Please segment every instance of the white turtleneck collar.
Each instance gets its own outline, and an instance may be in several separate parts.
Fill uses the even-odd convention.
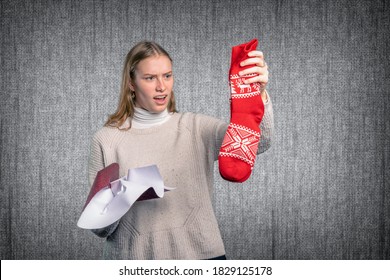
[[[149,128],[158,125],[162,124],[169,120],[171,116],[171,114],[169,114],[167,109],[159,113],[152,113],[146,110],[141,108],[135,107],[134,110],[134,115],[132,121],[132,128],[141,129]]]

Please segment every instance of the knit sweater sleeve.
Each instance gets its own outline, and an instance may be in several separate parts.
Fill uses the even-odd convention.
[[[97,173],[99,171],[105,167],[104,152],[104,146],[108,143],[105,143],[105,138],[102,130],[96,133],[93,137],[91,143],[90,150],[90,154],[88,167],[89,183],[89,187],[91,188]],[[104,228],[98,229],[92,229],[91,231],[95,234],[100,237],[106,237],[112,234],[115,230],[119,223],[119,219],[118,221]]]
[[[264,115],[262,121],[260,125],[261,133],[258,149],[258,154],[262,153],[266,151],[270,148],[273,136],[274,130],[274,123],[273,110],[272,103],[270,98],[268,98],[268,101],[265,105],[265,110]]]
[[[214,161],[218,159],[219,150],[221,146],[224,136],[228,126],[228,124],[223,121],[213,117],[201,114],[196,114],[196,126],[199,130],[199,134],[202,140],[202,142],[208,152],[207,153],[212,159],[210,160]]]
[[[89,187],[92,187],[92,185],[96,176],[97,172],[105,167],[104,156],[102,144],[99,136],[99,132],[97,132],[93,137],[91,141],[90,149],[90,153],[88,165],[88,179]]]

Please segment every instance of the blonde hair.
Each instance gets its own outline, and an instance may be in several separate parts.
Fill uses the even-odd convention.
[[[121,86],[118,106],[115,112],[109,116],[104,126],[108,126],[120,128],[129,117],[132,118],[134,114],[135,94],[129,87],[130,81],[134,81],[135,75],[135,70],[138,63],[146,58],[159,55],[163,55],[169,58],[172,63],[172,60],[168,53],[159,45],[153,42],[147,41],[142,41],[135,45],[129,52],[126,57],[123,69]],[[169,112],[177,112],[175,104],[175,100],[173,92],[171,92],[171,96],[167,108]],[[131,126],[131,121],[129,127],[121,129],[128,130]]]

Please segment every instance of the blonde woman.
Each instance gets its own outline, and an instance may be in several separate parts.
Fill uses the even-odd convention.
[[[136,202],[132,207],[119,221],[105,228],[93,230],[98,236],[106,238],[104,253],[105,259],[225,259],[225,250],[212,205],[213,179],[213,170],[228,124],[215,118],[200,114],[188,113],[177,113],[175,106],[175,100],[173,91],[174,77],[171,56],[157,43],[143,41],[134,46],[127,55],[124,65],[119,103],[116,112],[109,117],[105,125],[93,137],[91,146],[89,168],[89,180],[91,186],[97,172],[112,163],[117,162],[120,167],[120,176],[125,175],[128,169],[153,164],[157,164],[165,185],[177,188],[166,194],[163,198]],[[273,125],[272,106],[265,89],[262,95],[265,105],[265,112],[261,127],[262,132],[258,153],[263,152],[269,148]],[[256,65],[246,71],[257,74],[256,81],[261,82],[264,89],[268,81],[268,71],[261,52],[254,51],[244,63]]]

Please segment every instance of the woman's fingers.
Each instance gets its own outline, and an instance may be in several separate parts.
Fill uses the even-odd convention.
[[[252,51],[248,53],[249,58],[245,60],[240,63],[241,66],[252,65],[256,65],[260,67],[264,67],[265,65],[264,55],[263,52],[259,51]]]
[[[256,83],[260,83],[262,89],[264,89],[266,86],[268,82],[268,67],[264,59],[264,55],[263,52],[255,50],[248,53],[249,58],[241,62],[239,65],[243,67],[248,65],[252,65],[254,66],[243,70],[239,72],[239,75],[243,77],[247,75],[251,75],[255,74],[255,76],[249,78],[245,78],[244,82],[245,84]]]
[[[264,67],[262,67],[256,66],[245,69],[239,72],[239,75],[242,76],[250,74],[255,74],[260,75],[267,74],[268,72],[268,68],[266,64]]]
[[[266,85],[268,82],[268,74],[266,75],[261,75],[249,78],[246,78],[244,81],[245,84],[256,83],[256,82]]]

